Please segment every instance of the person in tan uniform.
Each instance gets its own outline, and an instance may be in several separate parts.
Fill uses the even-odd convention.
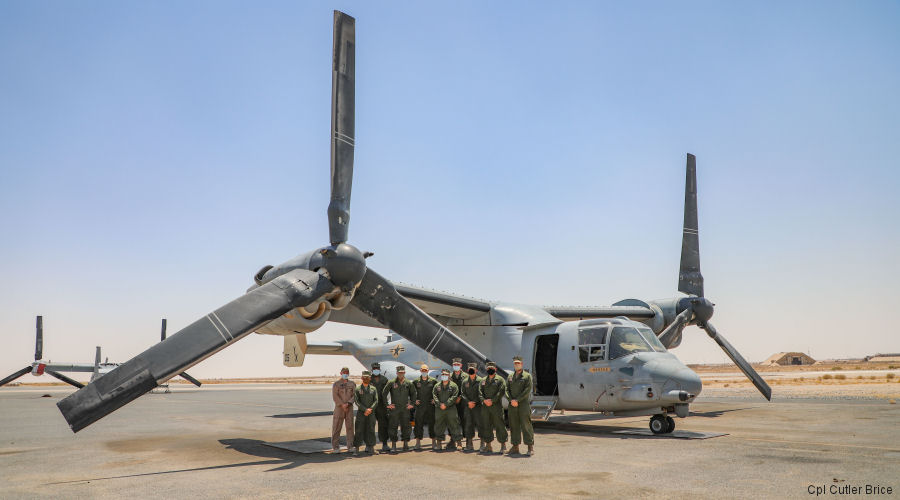
[[[342,426],[346,427],[346,433],[348,450],[353,446],[354,438],[353,406],[354,398],[355,382],[349,379],[349,368],[344,366],[341,370],[341,378],[333,384],[332,394],[335,405],[332,427],[332,446],[334,454],[340,451],[339,440]]]

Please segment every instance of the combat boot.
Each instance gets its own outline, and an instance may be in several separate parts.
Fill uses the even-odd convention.
[[[415,450],[419,451],[422,449],[421,444],[421,439],[416,439]]]
[[[501,446],[500,453],[501,455],[505,453],[506,451],[506,444],[505,442],[501,442]]]
[[[354,447],[353,450],[353,456],[359,456],[359,447]]]
[[[480,453],[484,453],[486,449],[487,443],[483,440],[481,440],[480,448],[479,448],[478,452]]]
[[[513,445],[510,449],[508,453],[508,455],[516,455],[520,454],[519,445]]]
[[[457,448],[456,441],[451,438],[446,448],[447,451],[455,451]]]
[[[373,455],[375,454],[375,450],[374,446],[369,446],[367,445],[365,450],[367,454]]]
[[[467,438],[466,441],[465,451],[474,451],[472,439],[471,438]]]
[[[405,451],[409,451],[410,448],[409,447],[408,441],[403,441],[402,451],[407,452]]]
[[[489,454],[493,453],[492,444],[493,443],[489,442],[485,444],[484,444],[482,448],[482,452],[485,454]]]
[[[392,441],[390,452],[392,453],[396,453],[397,451],[396,445],[396,441]]]
[[[442,448],[442,440],[434,440],[433,438],[432,446],[432,450],[435,451],[440,451]]]
[[[528,449],[527,454],[528,456],[532,456],[534,453],[534,445],[527,445]]]

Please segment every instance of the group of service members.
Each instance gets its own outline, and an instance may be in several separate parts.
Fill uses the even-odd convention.
[[[495,435],[501,446],[500,453],[507,453],[507,439],[511,438],[510,455],[520,454],[519,444],[524,441],[529,456],[534,454],[534,441],[530,403],[533,386],[531,374],[523,370],[522,358],[516,355],[513,359],[515,369],[506,380],[496,375],[496,364],[487,362],[487,377],[478,377],[475,363],[470,363],[464,373],[461,358],[453,358],[452,370],[443,369],[439,380],[429,376],[429,366],[422,364],[419,377],[412,380],[406,378],[404,365],[397,368],[396,378],[388,380],[381,372],[379,363],[371,363],[372,371],[363,371],[361,385],[349,380],[349,367],[341,368],[341,378],[333,384],[334,411],[332,431],[332,449],[336,454],[340,449],[339,440],[342,426],[346,428],[348,448],[357,456],[364,443],[368,454],[375,454],[376,424],[382,452],[397,452],[397,441],[402,440],[402,451],[410,451],[409,441],[413,435],[416,439],[415,450],[421,450],[426,426],[433,450],[442,450],[445,435],[449,432],[448,450],[463,450],[462,439],[466,438],[465,451],[474,451],[473,441],[477,433],[481,443],[479,453],[492,454]],[[504,422],[502,400],[505,396],[508,400],[509,436]],[[354,427],[353,405],[357,407]]]

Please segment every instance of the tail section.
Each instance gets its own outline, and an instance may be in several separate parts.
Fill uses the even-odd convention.
[[[283,365],[290,367],[302,367],[304,362],[308,346],[306,338],[306,334],[296,334],[283,336],[284,341],[283,360]]]

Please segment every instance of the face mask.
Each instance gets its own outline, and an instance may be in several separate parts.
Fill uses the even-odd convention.
[[[441,380],[443,381],[447,381],[449,380],[449,376],[447,375],[441,375]]]
[[[461,366],[459,365],[453,365],[453,371],[459,371],[461,370]]]
[[[349,378],[349,374],[341,374],[341,378],[345,380]]]
[[[375,369],[372,371],[373,375],[380,375],[381,371],[379,369]]]
[[[490,369],[488,369],[487,372],[490,375],[494,375],[496,372],[496,370],[492,368]]]
[[[471,375],[474,375],[476,372],[476,370],[474,369],[469,369],[467,373]]]

